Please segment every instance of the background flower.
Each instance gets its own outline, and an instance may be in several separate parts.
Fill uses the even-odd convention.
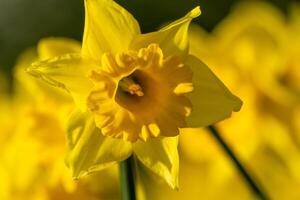
[[[272,5],[257,1],[253,3],[244,3],[229,9],[238,2],[234,0],[198,1],[155,0],[135,1],[119,0],[139,21],[143,32],[151,31],[165,23],[184,15],[191,8],[200,4],[203,12],[202,16],[194,21],[202,26],[193,29],[191,48],[193,52],[203,59],[234,93],[241,97],[244,102],[243,109],[230,120],[217,125],[223,136],[267,192],[272,199],[299,199],[299,134],[300,126],[298,57],[299,51],[299,7],[296,3],[291,5],[289,0],[284,1],[270,0]],[[103,195],[108,199],[119,198],[108,196],[119,191],[117,184],[117,169],[109,170],[103,175],[99,174],[94,181],[88,181],[74,190],[73,181],[69,182],[69,175],[62,179],[61,174],[67,173],[62,165],[63,155],[57,157],[56,152],[63,152],[61,136],[48,135],[57,126],[41,127],[39,133],[47,133],[47,137],[30,130],[33,115],[24,114],[32,107],[39,116],[50,113],[50,120],[57,122],[57,116],[64,121],[65,119],[56,112],[48,112],[56,108],[54,103],[48,108],[36,108],[33,102],[27,103],[38,89],[26,92],[26,103],[22,105],[23,99],[13,97],[17,103],[11,101],[11,96],[21,96],[16,93],[12,95],[12,71],[17,56],[26,48],[36,45],[37,41],[45,36],[67,36],[81,41],[83,22],[83,1],[65,0],[46,0],[39,2],[28,0],[24,1],[0,1],[0,71],[4,78],[0,78],[0,145],[0,199],[39,199],[43,197],[47,199],[90,198],[102,199]],[[180,191],[173,191],[163,182],[142,166],[140,171],[144,181],[138,184],[140,198],[155,199],[175,198],[182,199],[255,199],[239,174],[210,135],[204,130],[194,130],[194,132],[182,132],[179,140],[180,172]],[[42,173],[38,166],[45,162],[45,158],[49,159],[48,164],[50,170],[55,169],[52,173],[43,168]],[[112,178],[112,184],[98,183],[101,178],[106,180]],[[28,86],[24,81],[17,88]],[[51,177],[51,181],[40,178]],[[45,173],[45,177],[36,175]],[[18,129],[23,134],[16,134]],[[63,184],[56,184],[64,179]],[[41,147],[47,143],[48,147]],[[38,151],[42,151],[42,158]]]
[[[14,92],[10,95],[1,89],[1,102],[0,101],[1,113],[0,121],[1,129],[1,155],[0,174],[1,178],[0,189],[0,199],[36,199],[40,200],[57,199],[93,199],[104,198],[118,199],[118,172],[117,167],[110,168],[95,175],[80,181],[74,181],[69,171],[64,163],[66,141],[65,136],[66,123],[73,106],[73,104],[67,94],[48,86],[48,84],[40,83],[26,73],[25,69],[32,61],[42,59],[49,56],[58,55],[63,52],[78,51],[80,47],[79,43],[70,39],[60,38],[47,38],[39,42],[37,49],[30,49],[24,52],[19,58],[15,67],[15,87]],[[103,186],[100,188],[94,188],[95,184]],[[105,178],[105,183],[98,177]]]

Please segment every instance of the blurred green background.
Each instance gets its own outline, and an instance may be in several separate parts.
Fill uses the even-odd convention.
[[[80,41],[82,36],[84,15],[83,0],[0,0],[0,70],[9,74],[10,70],[14,64],[18,54],[28,47],[36,45],[37,41],[41,38],[49,36],[62,36],[74,38]],[[148,32],[154,30],[163,23],[180,17],[197,5],[201,5],[202,15],[195,21],[208,30],[210,30],[229,12],[231,7],[238,0],[116,0],[122,5],[130,11],[139,21],[143,32]],[[272,3],[285,11],[291,0],[271,0]]]

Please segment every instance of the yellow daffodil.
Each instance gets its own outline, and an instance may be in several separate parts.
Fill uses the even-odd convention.
[[[70,119],[68,133],[69,150],[67,158],[67,163],[72,170],[73,176],[77,178],[127,158],[133,153],[141,162],[159,176],[165,179],[172,188],[178,188],[178,156],[177,149],[179,128],[207,126],[230,116],[232,111],[239,111],[242,102],[229,91],[217,77],[197,58],[189,54],[188,28],[192,19],[200,15],[200,8],[196,7],[186,15],[156,32],[141,34],[139,25],[132,15],[112,0],[85,0],[85,27],[81,53],[77,54],[68,54],[34,63],[27,71],[33,75],[53,85],[64,89],[72,94],[78,108],[72,115]]]
[[[62,107],[67,104],[71,105],[72,103],[70,96],[62,90],[52,87],[48,84],[27,74],[26,69],[32,62],[46,59],[50,57],[56,56],[63,55],[67,53],[76,53],[80,52],[81,47],[78,41],[66,38],[45,38],[40,40],[36,48],[32,48],[28,49],[21,54],[17,62],[14,72],[15,81],[14,85],[15,95],[20,95],[20,98],[16,97],[15,99],[22,99],[22,101],[27,100],[30,102],[39,104],[46,101],[50,103],[51,102]]]
[[[0,71],[0,111],[1,109],[0,116],[0,130],[2,134],[0,134],[0,144],[1,146],[3,141],[4,143],[9,136],[9,132],[10,132],[12,128],[11,125],[13,121],[11,117],[12,113],[11,108],[10,97],[9,99],[10,96],[8,92],[8,82],[5,76]]]
[[[297,70],[297,51],[299,42],[297,40],[297,28],[291,28],[298,26],[288,25],[287,20],[283,13],[275,7],[265,2],[243,2],[234,9],[230,16],[217,26],[214,33],[219,40],[219,50],[227,52],[227,60],[235,65],[237,69],[244,73],[250,73],[252,81],[256,84],[258,88],[267,98],[271,98],[274,103],[285,107],[289,107],[299,103],[299,93],[295,81],[299,75],[299,70]],[[291,24],[297,24],[294,19]],[[232,51],[227,51],[229,47]]]
[[[294,28],[290,27],[290,31],[283,14],[278,10],[267,3],[259,2],[243,2],[237,5],[230,15],[221,22],[211,34],[206,33],[200,27],[195,27],[191,33],[191,52],[201,57],[244,102],[244,107],[238,115],[234,115],[231,119],[217,124],[220,130],[226,140],[266,191],[271,199],[298,199],[300,194],[296,188],[299,187],[299,173],[300,155],[299,146],[295,139],[297,133],[291,123],[297,124],[297,120],[291,118],[297,118],[297,110],[299,103],[297,96],[295,81],[297,76],[296,68],[291,67],[290,63],[297,67],[295,54],[297,47],[295,24]],[[198,163],[206,161],[199,157]],[[223,178],[225,183],[230,176]],[[285,42],[289,40],[294,42]]]
[[[140,200],[155,199],[159,200],[168,199],[176,200],[185,199],[195,200],[200,198],[203,199],[236,199],[255,200],[254,196],[251,192],[231,161],[226,155],[210,133],[205,128],[201,128],[197,129],[187,129],[180,134],[179,145],[180,167],[179,177],[180,179],[180,189],[175,191],[161,184],[161,181],[150,174],[148,170],[144,168],[137,172],[139,176],[138,183],[140,190],[137,190],[138,198]]]
[[[72,109],[73,103],[67,93],[63,92],[58,88],[54,88],[43,82],[30,76],[26,73],[25,69],[31,62],[71,52],[80,52],[80,43],[71,39],[63,38],[47,38],[41,40],[38,44],[37,49],[30,49],[24,52],[17,61],[17,64],[14,70],[15,84],[14,92],[9,100],[10,104],[9,109],[4,109],[2,101],[5,98],[0,98],[0,130],[1,134],[0,141],[1,146],[0,151],[0,199],[40,200],[59,199],[67,200],[80,199],[119,199],[118,186],[118,170],[117,166],[98,172],[95,176],[86,178],[79,181],[74,181],[69,171],[64,163],[65,142],[65,124]],[[9,96],[2,93],[2,87],[4,84],[0,86],[0,96]],[[6,128],[8,120],[11,121],[9,129]],[[93,185],[102,185],[98,189]],[[99,177],[104,177],[105,183]]]
[[[9,195],[10,186],[9,185],[10,181],[5,169],[5,165],[3,162],[3,149],[5,148],[6,144],[10,137],[12,132],[13,132],[13,127],[11,126],[12,122],[13,121],[11,117],[12,113],[10,107],[8,91],[7,85],[7,80],[2,72],[0,72],[0,111],[1,109],[0,116],[0,146],[1,144],[0,153],[1,154],[0,161],[0,199],[8,199]]]

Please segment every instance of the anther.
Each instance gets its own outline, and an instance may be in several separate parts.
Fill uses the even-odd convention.
[[[132,95],[136,95],[140,97],[145,95],[144,94],[142,90],[142,87],[137,83],[130,77],[126,77],[122,79],[121,79],[119,83],[119,87],[124,91],[130,93]]]

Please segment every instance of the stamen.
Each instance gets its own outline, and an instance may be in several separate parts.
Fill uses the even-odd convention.
[[[126,77],[122,79],[121,79],[119,83],[119,87],[124,91],[130,93],[132,95],[136,95],[140,97],[145,95],[144,94],[142,90],[142,87],[138,84],[130,77]]]

